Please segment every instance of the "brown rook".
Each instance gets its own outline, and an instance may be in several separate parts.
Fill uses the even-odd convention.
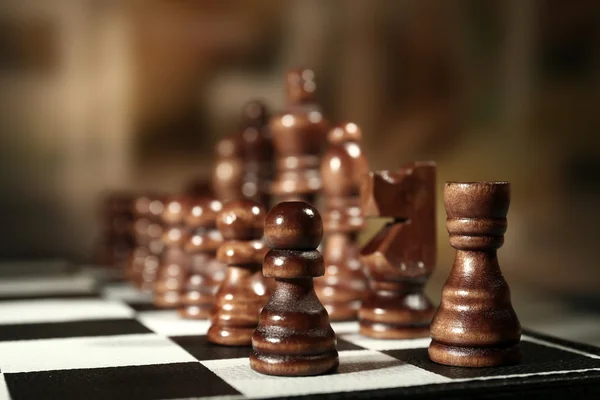
[[[287,96],[287,109],[270,120],[270,126],[277,159],[276,164],[276,176],[272,186],[273,195],[283,201],[298,200],[303,200],[314,204],[317,192],[321,189],[321,178],[319,172],[319,157],[326,134],[328,124],[315,100],[314,95],[316,88],[313,71],[309,69],[294,69],[287,72],[286,82]]]
[[[470,367],[489,367],[517,363],[521,358],[519,346],[521,327],[510,300],[510,291],[500,269],[497,258],[497,249],[502,246],[507,225],[506,217],[510,201],[510,184],[506,182],[479,182],[465,183],[449,182],[444,187],[444,201],[447,214],[447,229],[449,233],[451,246],[456,249],[456,257],[449,277],[443,288],[441,304],[433,319],[431,330],[432,341],[428,351],[431,361],[446,365]]]
[[[394,172],[383,171],[369,174],[365,180],[361,192],[362,211],[366,217],[386,217],[395,219],[383,227],[361,250],[360,257],[368,276],[371,290],[359,311],[360,333],[366,336],[382,339],[399,339],[423,337],[429,336],[429,326],[435,309],[423,292],[423,288],[434,267],[435,261],[435,181],[436,165],[432,162],[416,162],[407,165]]]
[[[213,343],[234,346],[250,346],[252,335],[258,323],[258,315],[268,298],[268,293],[264,278],[261,272],[261,267],[266,251],[266,247],[261,239],[263,235],[265,214],[264,208],[260,203],[250,200],[238,200],[226,203],[217,216],[217,226],[224,240],[217,253],[217,259],[227,265],[225,278],[217,293],[211,319],[211,326],[208,332],[208,340]]]
[[[191,233],[185,243],[185,251],[189,256],[190,267],[182,289],[179,312],[182,317],[193,319],[208,319],[211,313],[216,292],[220,283],[224,279],[225,265],[216,259],[216,253],[223,240],[221,233],[216,229],[216,219],[223,206],[221,202],[211,197],[205,197],[192,201],[185,216],[185,221]]]
[[[336,349],[336,336],[330,325],[328,314],[316,295],[313,285],[313,278],[324,274],[324,264],[322,256],[316,249],[320,243],[323,231],[322,220],[316,209],[304,202],[283,202],[273,207],[267,216],[265,223],[265,237],[267,244],[271,249],[266,255],[263,267],[264,276],[275,278],[275,288],[273,294],[261,312],[259,324],[252,338],[253,351],[250,356],[250,367],[256,371],[269,375],[298,376],[322,374],[337,368],[339,361]]]
[[[340,321],[355,320],[362,301],[367,291],[367,280],[358,257],[357,235],[364,228],[364,221],[360,207],[360,184],[369,171],[367,160],[360,147],[361,131],[355,123],[345,123],[331,130],[328,135],[329,147],[321,161],[321,175],[323,179],[323,189],[327,209],[323,216],[326,238],[323,254],[325,262],[325,276],[315,280],[316,293],[327,310],[332,321]]]

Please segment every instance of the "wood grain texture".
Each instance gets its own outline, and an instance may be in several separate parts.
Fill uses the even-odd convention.
[[[260,314],[259,324],[252,337],[253,350],[250,356],[250,367],[263,374],[286,376],[300,376],[324,374],[333,370],[340,364],[336,347],[336,336],[330,325],[328,314],[315,293],[312,277],[324,275],[323,258],[316,249],[322,237],[322,220],[316,209],[304,202],[286,202],[277,204],[267,215],[266,222],[265,238],[271,249],[265,258],[263,269],[265,276],[275,278],[275,287],[272,295]]]
[[[367,160],[360,146],[362,134],[360,129],[356,124],[350,122],[341,124],[330,131],[328,135],[329,146],[321,160],[321,174],[323,181],[323,191],[326,207],[323,217],[326,236],[323,251],[325,263],[325,276],[315,280],[316,293],[327,310],[332,321],[344,321],[355,320],[362,301],[367,293],[367,280],[362,268],[362,264],[358,258],[358,250],[357,236],[364,227],[365,222],[360,207],[360,186],[369,169]]]
[[[423,288],[435,265],[435,188],[436,164],[432,162],[416,162],[407,165],[394,172],[384,171],[370,174],[365,178],[361,193],[362,212],[368,217],[390,217],[395,219],[383,227],[361,250],[360,257],[369,278],[370,290],[359,311],[360,333],[366,336],[382,339],[403,339],[429,336],[429,325],[434,312],[434,306],[423,292]]]
[[[507,222],[506,217],[510,202],[510,184],[506,182],[471,182],[467,183],[449,182],[444,186],[444,202],[447,214],[447,227],[450,237],[450,245],[456,249],[456,257],[449,277],[443,288],[441,304],[433,319],[431,330],[432,342],[429,348],[429,356],[432,361],[446,365],[472,367],[490,367],[516,363],[520,361],[521,355],[518,344],[520,340],[521,326],[511,303],[509,287],[502,274],[497,257],[497,249],[503,245]]]
[[[216,295],[215,304],[212,311],[211,324],[207,337],[210,342],[223,345],[236,346],[247,346],[251,344],[252,335],[258,323],[259,312],[266,302],[269,294],[265,279],[262,274],[261,267],[267,249],[262,240],[264,223],[266,213],[264,207],[258,202],[246,199],[233,201],[224,205],[222,210],[218,213],[216,224],[224,240],[217,252],[217,259],[227,265],[225,277]]]

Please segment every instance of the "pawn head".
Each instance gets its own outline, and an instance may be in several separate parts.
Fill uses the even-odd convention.
[[[262,102],[258,100],[252,100],[244,104],[242,112],[242,122],[245,127],[252,127],[257,129],[261,128],[268,123],[268,117],[269,119],[268,111],[266,105]]]
[[[335,145],[342,144],[348,142],[360,142],[362,137],[362,133],[358,125],[352,122],[348,122],[339,125],[334,128],[330,130],[327,136],[328,142]]]
[[[321,216],[316,209],[307,203],[299,201],[283,202],[276,205],[270,210],[266,217],[265,224],[265,239],[268,246],[274,249],[307,250],[315,250],[319,245],[323,235],[323,225]]]
[[[187,213],[189,203],[189,199],[185,196],[174,196],[167,199],[164,204],[161,215],[161,219],[164,223],[169,224],[178,224],[182,223],[184,218]]]
[[[225,240],[235,240],[246,241],[259,239],[263,236],[265,216],[266,213],[264,207],[259,203],[255,201],[246,199],[236,200],[226,203],[218,214],[216,223],[219,230]]]
[[[223,204],[217,199],[210,197],[202,197],[191,201],[186,214],[184,217],[186,223],[190,228],[211,227],[215,225],[218,212],[222,210]]]

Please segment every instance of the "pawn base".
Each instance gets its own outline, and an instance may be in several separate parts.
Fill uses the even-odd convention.
[[[429,299],[422,293],[405,293],[400,291],[392,296],[381,295],[377,292],[372,293],[363,303],[358,314],[361,335],[377,339],[408,339],[430,337],[430,325],[435,309]]]
[[[230,346],[250,346],[252,341],[252,336],[256,327],[246,328],[237,328],[212,325],[211,326],[208,331],[207,336],[208,341],[215,344]]]
[[[287,376],[309,376],[320,375],[332,372],[339,366],[339,357],[337,351],[333,350],[322,354],[306,356],[294,355],[283,356],[254,351],[250,355],[250,365],[253,370],[266,375]]]
[[[432,341],[428,351],[430,360],[436,363],[450,366],[467,367],[494,367],[508,365],[518,364],[522,358],[521,350],[518,344],[507,347],[489,348],[479,348],[451,346]]]

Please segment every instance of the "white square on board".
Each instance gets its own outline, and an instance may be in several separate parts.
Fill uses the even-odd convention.
[[[251,370],[248,358],[202,361],[203,364],[222,379],[246,396],[252,398],[282,397],[324,393],[345,392],[431,384],[450,382],[450,379],[430,372],[375,351],[366,350],[340,351],[340,366],[336,373],[310,377],[281,377],[264,375]]]
[[[357,333],[350,333],[338,335],[339,338],[364,348],[371,350],[383,351],[388,350],[395,350],[419,348],[427,348],[431,342],[430,338],[409,339],[399,340],[385,340],[368,338]]]
[[[112,319],[131,318],[134,314],[134,310],[119,302],[113,302],[100,299],[63,299],[59,300],[47,299],[42,300],[25,300],[0,302],[0,324],[22,324],[89,320]]]
[[[168,339],[154,334],[138,334],[136,335],[127,335],[36,340],[0,342],[0,370],[4,373],[11,373],[54,370],[112,367],[187,362],[192,362],[196,361],[189,353]]]
[[[156,311],[142,312],[138,313],[136,318],[144,325],[155,333],[165,336],[205,335],[206,335],[210,326],[210,320],[196,320],[184,319],[178,315],[177,311],[169,310],[167,311]]]
[[[12,296],[16,297],[27,296],[66,295],[77,293],[94,293],[97,283],[91,276],[79,275],[74,276],[67,276],[29,277],[3,278],[0,282],[0,296]]]
[[[121,284],[117,285],[110,285],[102,289],[102,297],[111,300],[146,303],[151,304],[152,302],[152,293],[144,293],[136,288],[129,284]]]

